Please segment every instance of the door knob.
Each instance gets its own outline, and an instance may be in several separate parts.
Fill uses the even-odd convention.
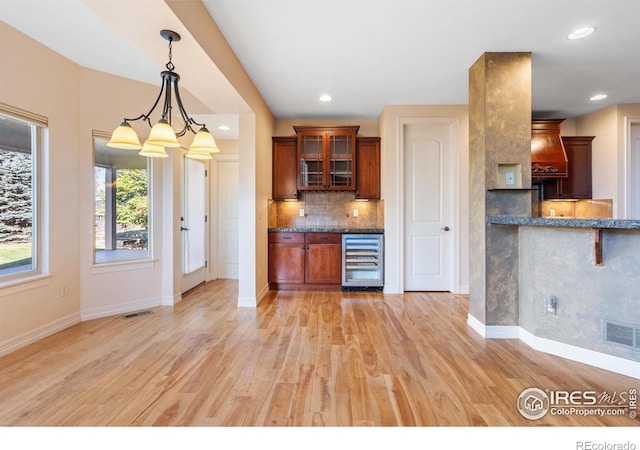
[[[183,226],[181,226],[180,229],[182,231],[189,231],[190,229]]]
[[[444,231],[448,231],[451,229],[447,226],[444,227],[440,229]]]

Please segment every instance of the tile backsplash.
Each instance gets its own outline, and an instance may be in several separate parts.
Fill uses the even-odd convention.
[[[612,199],[581,199],[579,200],[550,200],[542,202],[542,217],[586,218],[612,218],[613,208],[613,203]]]
[[[298,201],[269,201],[269,228],[323,228],[327,227],[344,228],[383,228],[383,200],[355,201],[355,192],[300,192]],[[357,218],[353,215],[357,209]]]

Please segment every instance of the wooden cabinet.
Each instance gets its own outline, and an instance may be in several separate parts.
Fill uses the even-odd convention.
[[[355,168],[356,136],[359,126],[326,127],[306,126],[294,126],[297,136],[297,153],[298,157],[297,180],[297,188],[302,191],[329,190],[355,191]]]
[[[595,136],[563,136],[562,141],[566,152],[568,163],[568,175],[566,178],[553,180],[545,180],[543,184],[543,191],[544,199],[588,199],[592,198],[592,142]]]
[[[304,233],[269,233],[268,244],[269,282],[277,284],[279,283],[288,284],[300,284],[304,283],[305,277],[305,250]]]
[[[380,137],[358,137],[356,143],[356,184],[355,199],[366,199],[375,200],[380,199],[381,186],[381,168]]]
[[[379,137],[356,137],[359,126],[330,127],[295,126],[296,136],[272,137],[272,199],[277,200],[298,199],[298,191],[355,191],[355,199],[380,200],[381,184],[381,143]]]
[[[269,233],[269,281],[271,289],[338,289],[341,285],[341,233],[310,233],[295,232],[291,233]]]
[[[306,271],[305,282],[313,284],[341,284],[341,254],[342,250],[340,233],[306,233]]]
[[[295,135],[290,137],[272,137],[272,197],[274,200],[297,199],[297,160],[296,139]]]

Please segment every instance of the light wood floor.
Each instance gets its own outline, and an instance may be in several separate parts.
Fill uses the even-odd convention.
[[[237,282],[222,279],[194,289],[176,307],[155,308],[151,314],[125,320],[120,316],[86,321],[0,359],[0,426],[372,426],[520,426],[543,425],[584,426],[638,426],[638,420],[625,417],[546,416],[534,422],[521,417],[515,405],[523,389],[625,391],[638,386],[640,381],[541,353],[516,340],[484,340],[466,325],[468,297],[441,293],[407,293],[403,295],[383,295],[379,293],[306,292],[272,291],[258,308],[236,308]]]

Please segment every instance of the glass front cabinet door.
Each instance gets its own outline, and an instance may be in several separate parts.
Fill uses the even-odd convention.
[[[351,191],[355,190],[355,158],[357,126],[337,127],[318,127],[296,126],[298,157],[298,190],[340,190]]]

